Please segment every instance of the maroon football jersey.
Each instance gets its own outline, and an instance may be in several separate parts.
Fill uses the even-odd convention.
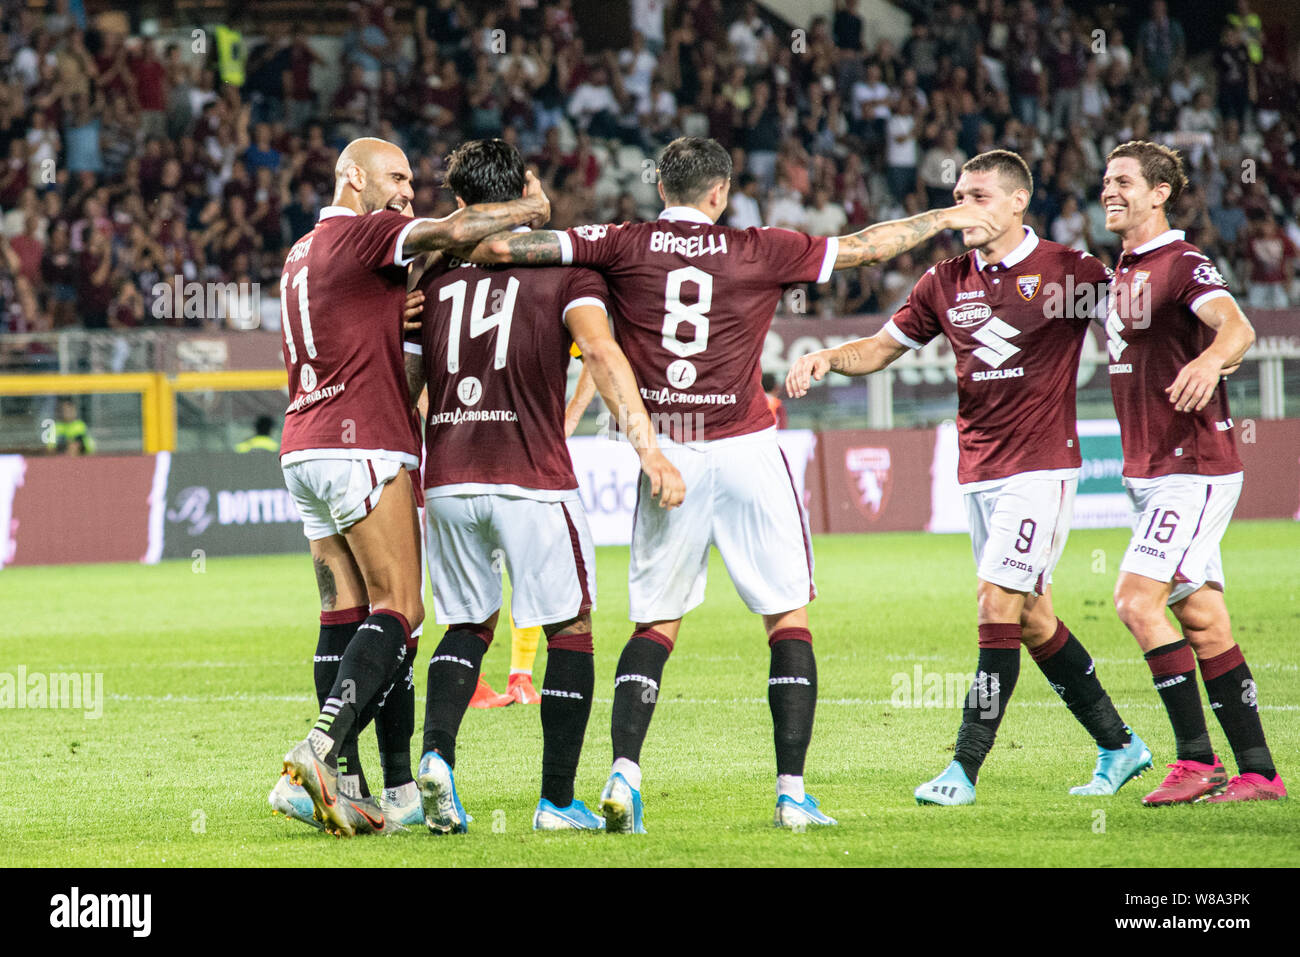
[[[609,285],[617,338],[638,378],[642,395],[656,429],[677,441],[715,440],[773,427],[773,421],[761,384],[760,353],[782,292],[790,284],[829,280],[837,253],[838,240],[779,229],[736,229],[713,224],[703,213],[689,207],[670,207],[653,223],[584,226],[559,233],[565,263],[593,266],[603,273]]]
[[[578,487],[564,435],[565,393],[572,341],[563,319],[570,306],[588,304],[606,308],[607,289],[600,275],[586,269],[477,266],[454,259],[437,263],[420,278],[419,287],[426,295],[420,340],[429,392],[424,483],[427,489],[464,484],[507,485],[536,490],[570,490]]]
[[[940,334],[946,335],[956,356],[958,393],[959,484],[1003,479],[1023,472],[1081,467],[1075,404],[1078,362],[1088,322],[1099,314],[1106,297],[1108,272],[1099,259],[1057,243],[1040,239],[1026,226],[1024,241],[1000,263],[985,263],[975,250],[935,265],[920,278],[906,302],[884,327],[902,344],[918,349]]]
[[[1111,307],[1107,323],[1110,383],[1124,451],[1124,476],[1132,478],[1150,478],[1170,474],[1222,475],[1243,471],[1235,446],[1226,389],[1219,387],[1201,412],[1177,412],[1164,390],[1173,383],[1182,367],[1206,350],[1216,334],[1192,311],[1208,300],[1231,294],[1214,264],[1197,247],[1185,241],[1183,231],[1171,230],[1119,258],[1112,283]]]
[[[387,210],[359,216],[340,207],[326,207],[314,229],[292,246],[281,276],[282,351],[288,374],[291,401],[286,411],[281,446],[282,463],[318,458],[393,458],[412,468],[419,466],[420,440],[408,400],[403,361],[402,314],[406,291],[407,259],[400,258],[402,241],[415,220]]]

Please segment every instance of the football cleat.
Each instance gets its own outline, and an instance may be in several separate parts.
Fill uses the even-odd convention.
[[[524,704],[537,704],[541,702],[541,696],[536,690],[531,679],[531,675],[524,673],[510,675],[506,694],[512,701]]]
[[[469,821],[456,793],[452,769],[438,752],[431,751],[424,754],[421,760],[416,780],[421,794],[424,820],[429,830],[435,834],[466,833]]]
[[[310,797],[303,788],[293,783],[288,775],[282,773],[276,784],[271,790],[268,796],[268,801],[272,809],[272,813],[305,823],[319,831],[324,825],[314,817],[314,806]]]
[[[600,798],[601,813],[605,822],[605,830],[610,833],[622,833],[645,834],[646,830],[643,823],[642,801],[640,791],[632,788],[621,773],[613,773],[607,781]]]
[[[319,758],[310,738],[300,742],[284,756],[283,769],[293,783],[303,788],[312,801],[315,819],[323,823],[326,830],[344,829],[349,826],[348,820],[338,808],[339,797],[337,769],[330,766]]]
[[[532,825],[534,830],[545,831],[584,830],[605,830],[606,821],[588,809],[582,801],[575,799],[569,806],[562,808],[558,807],[544,797],[539,802],[534,814]]]
[[[326,824],[325,831],[340,837],[350,837],[361,834],[385,834],[387,824],[383,811],[373,797],[356,798],[340,793],[336,808],[338,824]]]
[[[1098,759],[1091,781],[1087,784],[1070,788],[1069,793],[1073,795],[1095,796],[1116,794],[1124,784],[1153,767],[1152,754],[1143,741],[1128,728],[1131,738],[1130,744],[1118,749],[1098,748]]]
[[[941,775],[915,789],[914,796],[919,805],[930,804],[948,806],[968,805],[975,803],[975,787],[970,781],[960,763],[954,760]]]
[[[806,794],[803,802],[795,802],[791,796],[783,795],[778,798],[773,821],[774,826],[801,830],[810,825],[821,826],[833,826],[839,822],[819,810],[816,799]]]
[[[378,806],[383,812],[390,830],[403,830],[418,826],[424,822],[424,815],[419,788],[412,782],[397,788],[385,788],[378,799]]]
[[[514,698],[507,694],[497,694],[486,681],[480,676],[473,695],[469,703],[469,707],[483,709],[508,706],[514,702]]]
[[[1215,754],[1212,765],[1189,760],[1181,760],[1169,765],[1170,772],[1158,788],[1141,799],[1144,806],[1164,806],[1181,803],[1190,803],[1223,790],[1229,781],[1222,763]]]
[[[1280,775],[1276,773],[1271,781],[1257,773],[1249,772],[1232,778],[1222,791],[1202,797],[1198,802],[1209,803],[1224,803],[1244,801],[1280,800],[1288,796]]]

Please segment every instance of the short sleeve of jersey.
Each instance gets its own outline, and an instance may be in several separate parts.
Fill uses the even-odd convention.
[[[617,225],[586,225],[557,232],[561,250],[561,262],[565,265],[593,266],[597,268],[608,267],[621,259],[620,248],[624,233],[622,227]]]
[[[932,305],[935,286],[938,280],[932,267],[921,278],[913,288],[906,301],[885,325],[884,329],[900,343],[914,349],[920,349],[943,331],[940,319]]]
[[[1176,299],[1194,311],[1206,302],[1218,297],[1231,295],[1226,282],[1211,259],[1189,250],[1180,255],[1172,265],[1170,280]]]
[[[563,317],[572,308],[585,305],[596,306],[608,313],[608,289],[603,276],[591,269],[577,268],[566,270],[566,279],[562,292],[561,312]]]
[[[389,266],[406,266],[414,257],[403,258],[401,248],[409,231],[418,223],[426,220],[413,219],[389,210],[384,210],[360,217],[360,222],[353,230],[351,237],[358,261],[368,268],[377,269]]]
[[[815,236],[780,228],[752,228],[748,231],[754,234],[760,259],[783,284],[808,283],[824,283],[830,279],[838,253],[838,238]]]

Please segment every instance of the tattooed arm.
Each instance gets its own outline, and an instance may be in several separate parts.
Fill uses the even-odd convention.
[[[900,357],[908,348],[883,329],[873,336],[856,340],[832,349],[823,350],[803,356],[794,363],[787,376],[786,389],[790,398],[799,398],[807,393],[811,380],[821,380],[831,371],[850,376],[860,376],[879,371]]]
[[[933,210],[904,219],[875,224],[856,233],[838,238],[838,253],[834,268],[838,270],[879,263],[897,256],[928,240],[945,229],[964,229],[978,226],[992,230],[992,224],[986,211],[972,204],[960,204],[949,208]]]
[[[508,263],[539,266],[558,265],[562,264],[562,252],[558,232],[551,230],[535,230],[528,232],[499,232],[482,240],[475,247],[458,249],[454,253],[458,258],[480,265],[491,265]]]
[[[538,226],[545,223],[550,214],[550,204],[537,179],[530,171],[526,176],[527,187],[521,199],[503,203],[478,204],[465,207],[441,219],[418,221],[406,235],[402,252],[403,256],[408,258],[421,253],[450,248],[473,246],[488,236],[522,225]]]
[[[680,473],[663,454],[659,448],[650,417],[645,407],[631,366],[610,332],[605,309],[592,305],[571,307],[564,319],[574,340],[583,354],[584,371],[589,369],[591,378],[621,430],[631,443],[639,456],[642,471],[650,480],[652,495],[658,498],[661,508],[670,509],[681,503],[685,493],[684,482]]]

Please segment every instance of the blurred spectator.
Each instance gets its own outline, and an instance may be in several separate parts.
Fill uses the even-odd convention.
[[[753,174],[747,172],[740,175],[736,188],[731,191],[729,202],[730,212],[726,221],[729,226],[740,229],[757,228],[763,226],[763,221],[758,200],[759,184]]]
[[[775,427],[780,430],[788,428],[788,412],[780,395],[783,384],[774,373],[763,373],[761,380],[761,384],[766,397],[767,405],[773,416]]]
[[[836,0],[834,21],[832,31],[835,46],[842,51],[859,52],[863,50],[863,21],[857,10],[859,0]]]
[[[1294,274],[1298,255],[1295,245],[1282,231],[1275,217],[1262,213],[1252,216],[1245,247],[1248,264],[1248,302],[1252,309],[1284,309],[1290,306],[1288,286]]]
[[[1185,36],[1181,24],[1169,16],[1166,0],[1152,0],[1150,17],[1140,28],[1138,42],[1138,53],[1144,67],[1151,77],[1160,83],[1165,82],[1180,63],[1185,53]]]
[[[81,418],[77,400],[71,397],[62,397],[58,404],[58,417],[53,426],[53,433],[46,443],[48,451],[61,454],[93,454],[95,446],[85,421]]]
[[[918,156],[918,149],[914,115],[915,109],[912,98],[903,98],[897,104],[886,125],[887,143],[886,155],[887,175],[890,189],[895,199],[901,202],[916,188]]]
[[[255,451],[265,451],[278,455],[280,448],[280,443],[273,438],[274,420],[270,415],[262,415],[256,418],[254,435],[236,444],[234,451],[243,454]]]
[[[970,158],[957,146],[957,132],[949,127],[941,133],[939,142],[926,151],[920,170],[920,177],[926,188],[928,205],[932,208],[952,205],[952,192],[955,186],[960,168]]]

